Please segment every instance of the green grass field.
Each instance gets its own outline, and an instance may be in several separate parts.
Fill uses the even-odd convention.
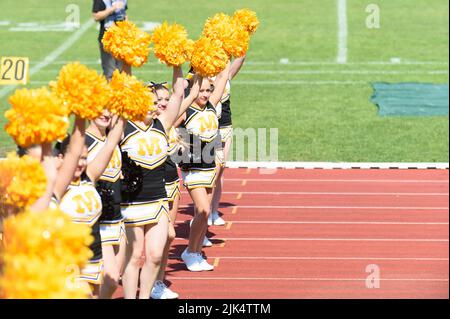
[[[221,11],[231,14],[238,8],[249,7],[257,12],[262,25],[252,40],[246,64],[237,78],[233,81],[232,104],[234,126],[242,128],[279,128],[279,160],[290,161],[432,162],[448,162],[448,117],[378,117],[376,106],[371,103],[371,82],[413,82],[448,83],[448,0],[378,0],[381,16],[380,29],[366,28],[367,5],[375,1],[357,0],[347,1],[348,33],[348,64],[337,64],[338,40],[337,0],[292,0],[194,1],[174,0],[165,2],[159,1],[129,0],[129,19],[140,24],[144,21],[161,22],[165,20],[182,24],[187,28],[192,39],[197,38],[207,17]],[[74,32],[13,32],[9,29],[18,23],[35,22],[63,23],[68,15],[64,10],[69,3],[81,6],[81,24],[91,19],[91,0],[23,1],[3,0],[0,15],[0,56],[29,56],[32,70]],[[78,40],[51,63],[31,76],[29,87],[42,86],[54,78],[65,61],[78,60],[100,70],[96,27],[93,26]],[[170,69],[157,63],[153,55],[148,65],[133,71],[141,80],[170,80]],[[15,147],[3,129],[0,135],[0,155]],[[2,113],[9,107],[4,87],[0,87],[0,109]],[[401,58],[402,64],[390,64],[391,58]],[[281,59],[290,59],[288,64],[279,63]],[[0,124],[3,128],[5,120],[2,115]]]

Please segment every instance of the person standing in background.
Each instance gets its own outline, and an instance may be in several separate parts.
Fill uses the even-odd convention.
[[[102,42],[102,39],[105,32],[112,24],[118,21],[126,20],[126,10],[128,9],[127,0],[93,0],[93,9],[92,9],[94,20],[100,22],[100,30],[98,39],[99,43],[101,62],[104,76],[109,80],[110,80],[115,69],[122,70],[124,66],[122,61],[116,59],[109,53],[104,50]]]

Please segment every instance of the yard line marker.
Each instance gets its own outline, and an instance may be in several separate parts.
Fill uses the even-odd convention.
[[[42,61],[38,63],[38,64],[31,68],[30,73],[30,77],[49,65],[56,61],[56,59],[60,56],[66,51],[87,32],[95,23],[94,19],[90,19],[82,25],[79,29],[70,36],[57,48],[53,51]],[[15,89],[18,85],[14,85],[10,86],[7,86],[0,90],[0,99],[6,95]],[[35,81],[31,81],[32,84]]]
[[[236,207],[233,207],[231,214],[233,214],[233,215],[237,213],[238,207],[234,206]]]
[[[215,258],[214,261],[213,266],[216,268],[219,266],[220,258]]]
[[[232,229],[231,228],[233,222],[229,221],[228,221],[226,225],[226,230]]]
[[[347,63],[347,56],[348,52],[347,43],[348,32],[347,13],[347,5],[346,0],[337,0],[338,27],[338,45],[337,60],[336,58],[337,63],[342,64]]]
[[[237,199],[238,200],[242,198],[243,193],[241,192],[237,192],[236,200]]]

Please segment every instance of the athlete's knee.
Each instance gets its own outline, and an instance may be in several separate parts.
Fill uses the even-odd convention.
[[[170,223],[168,230],[168,242],[170,243],[174,241],[172,240],[174,240],[176,236],[176,232],[174,226],[171,224]]]
[[[201,207],[197,207],[197,211],[198,215],[201,219],[207,220],[211,212],[211,208],[208,206],[199,206]]]
[[[143,250],[141,246],[141,248],[137,247],[135,247],[131,253],[129,260],[130,260],[129,262],[134,265],[139,265],[141,261],[142,257],[143,253],[142,255]]]
[[[163,253],[163,249],[152,249],[149,253],[148,251],[148,256],[147,261],[150,262],[155,265],[160,265],[162,261]]]

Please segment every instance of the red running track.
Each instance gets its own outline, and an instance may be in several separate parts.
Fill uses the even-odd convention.
[[[181,207],[176,224],[177,238],[172,246],[167,273],[167,283],[183,298],[238,298],[247,299],[260,298],[289,299],[312,298],[449,298],[449,170],[288,170],[227,169],[221,208],[227,226],[211,226],[208,234],[215,246],[203,249],[208,260],[216,266],[214,271],[197,273],[188,272],[179,257],[186,245],[189,231],[188,221],[192,218],[193,208],[188,194],[183,190]],[[372,280],[378,272],[380,280]],[[121,289],[115,296],[121,297]]]

